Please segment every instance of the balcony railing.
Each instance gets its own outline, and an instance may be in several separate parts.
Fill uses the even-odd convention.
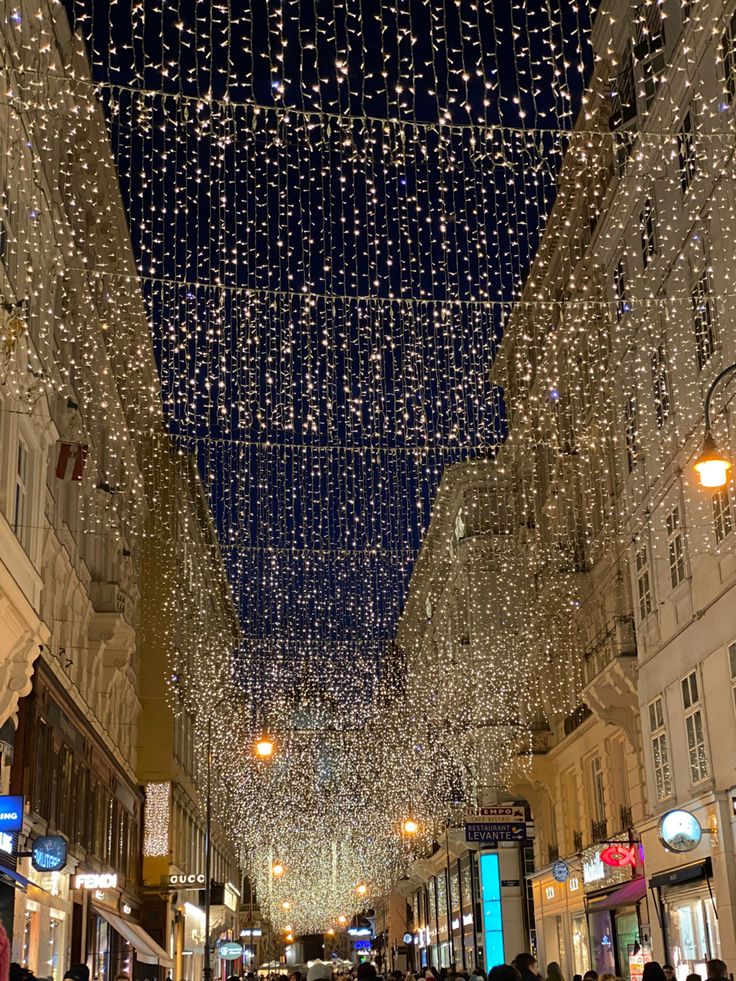
[[[549,844],[548,847],[548,860],[551,864],[559,859],[559,846],[556,844]]]
[[[577,853],[583,851],[583,835],[582,831],[573,831],[573,851]]]
[[[605,820],[591,822],[591,838],[593,843],[595,844],[605,840],[608,836],[607,825],[607,821]]]
[[[633,824],[632,813],[630,806],[622,805],[620,807],[620,827],[622,831],[626,831],[632,828]]]
[[[585,685],[589,684],[605,667],[618,657],[636,657],[636,646],[633,617],[627,615],[613,617],[595,637],[584,653],[583,674]]]

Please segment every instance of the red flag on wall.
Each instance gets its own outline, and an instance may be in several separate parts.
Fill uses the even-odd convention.
[[[65,442],[60,442],[56,473],[57,478],[77,481],[81,480],[85,465],[88,452],[88,444]]]

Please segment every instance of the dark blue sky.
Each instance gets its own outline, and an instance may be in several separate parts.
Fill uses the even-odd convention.
[[[565,0],[548,4],[445,2],[260,2],[226,5],[72,1],[77,23],[88,36],[96,81],[100,80],[135,246],[156,330],[155,340],[171,432],[199,457],[244,623],[243,678],[264,693],[270,684],[295,687],[308,676],[318,684],[370,688],[376,663],[395,628],[414,559],[444,466],[491,448],[503,431],[500,404],[487,379],[506,308],[531,263],[543,215],[553,200],[555,176],[581,95],[581,67],[589,71],[589,9]]]

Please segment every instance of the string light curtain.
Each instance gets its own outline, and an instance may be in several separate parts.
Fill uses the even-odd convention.
[[[21,171],[31,201],[40,153],[58,151],[63,175],[74,170],[61,145],[84,131],[82,120],[69,121],[69,98],[90,117],[104,108],[138,269],[97,256],[87,270],[97,296],[108,304],[104,344],[133,377],[140,357],[123,328],[143,290],[160,373],[160,385],[130,383],[142,439],[148,511],[166,513],[171,497],[150,491],[168,476],[162,453],[192,455],[203,479],[240,618],[242,643],[228,651],[229,627],[213,627],[213,644],[191,637],[172,665],[172,700],[197,714],[200,738],[212,712],[218,810],[239,841],[273,921],[296,930],[330,927],[400,875],[456,804],[473,806],[484,766],[498,786],[518,752],[530,747],[534,720],[571,711],[579,701],[581,644],[574,613],[589,599],[584,572],[597,555],[623,542],[605,495],[626,464],[614,451],[617,399],[591,385],[635,349],[632,373],[648,371],[654,318],[675,319],[692,306],[692,296],[653,296],[632,276],[625,295],[614,297],[598,274],[576,280],[577,261],[595,234],[612,180],[622,178],[633,147],[640,180],[628,193],[632,199],[654,180],[662,193],[681,193],[675,114],[643,132],[620,128],[621,71],[639,13],[627,25],[585,3],[413,2],[392,6],[341,2],[168,5],[120,0],[69,0],[70,16],[89,53],[90,74],[49,61],[45,20],[10,16],[18,57],[4,98],[39,119],[45,138],[25,149]],[[486,601],[488,619],[469,651],[445,642],[424,653],[420,671],[395,639],[409,581],[442,478],[458,466],[473,467],[483,502],[476,527],[491,545],[466,586],[475,604]],[[559,242],[559,214],[585,185],[597,186],[548,290],[533,258],[548,221]],[[718,104],[703,106],[696,126],[701,168],[725,183],[732,179],[728,129]],[[101,241],[118,236],[120,223],[99,173],[66,201]],[[524,408],[498,466],[507,408],[496,378]],[[49,344],[38,371],[67,395]],[[250,746],[264,732],[276,741],[273,760],[256,760]],[[726,192],[712,203],[725,230],[733,229],[732,205]],[[592,24],[611,40],[593,72]],[[540,486],[553,472],[555,506],[540,510]],[[683,447],[697,420],[682,418],[674,442]],[[422,830],[411,842],[400,831],[409,811]],[[494,357],[504,332],[515,337],[491,376]],[[560,384],[577,362],[578,383],[567,390]],[[172,589],[171,608],[185,614],[182,598]],[[503,675],[511,651],[517,671]],[[206,570],[194,574],[207,594]]]

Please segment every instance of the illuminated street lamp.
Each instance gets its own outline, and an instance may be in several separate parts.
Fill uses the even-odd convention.
[[[280,877],[285,873],[285,868],[282,863],[277,861],[273,865],[271,870],[274,877]]]
[[[405,834],[412,835],[416,834],[419,830],[419,826],[417,822],[412,818],[408,818],[403,825],[403,830]]]
[[[257,741],[254,747],[255,753],[259,758],[264,759],[270,758],[273,755],[275,746],[272,737],[264,734]]]
[[[291,904],[288,900],[284,900],[281,905],[283,910],[287,911],[291,908]]]
[[[715,388],[726,377],[736,371],[736,362],[722,370],[709,386],[704,403],[705,429],[703,444],[701,453],[693,466],[697,474],[702,487],[711,490],[716,490],[726,486],[732,463],[724,454],[719,451],[712,433],[710,411],[710,405]]]
[[[359,895],[364,896],[367,892],[367,887],[365,884],[361,883],[362,884],[357,885],[356,890]]]
[[[344,915],[340,915],[338,918],[338,923],[342,926],[346,925],[347,921],[347,917]]]

